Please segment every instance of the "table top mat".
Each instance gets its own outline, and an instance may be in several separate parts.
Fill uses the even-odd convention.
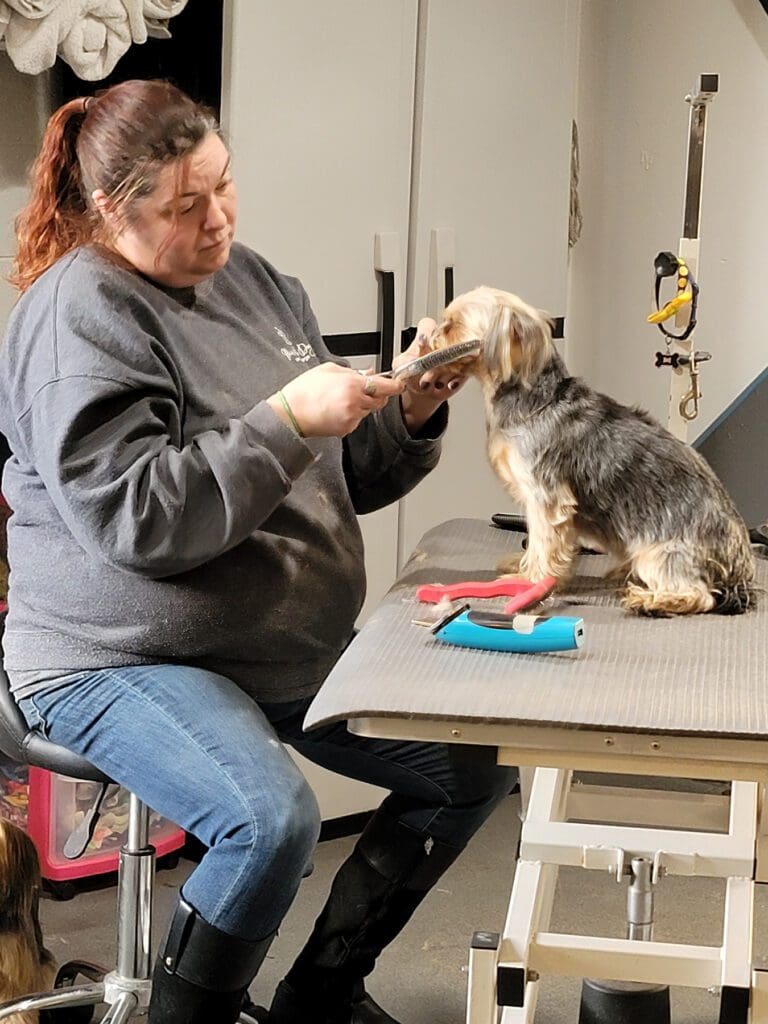
[[[527,655],[465,649],[437,641],[428,628],[411,622],[430,607],[416,601],[415,592],[418,585],[495,578],[499,560],[520,549],[522,535],[495,527],[484,520],[454,519],[426,532],[395,583],[330,674],[307,714],[306,727],[353,717],[405,717],[468,722],[529,724],[758,738],[768,734],[768,558],[758,556],[757,606],[741,616],[701,615],[665,619],[639,617],[620,608],[621,584],[603,579],[611,564],[605,556],[581,554],[572,579],[542,606],[546,613],[583,616],[585,627],[584,647],[575,651]],[[470,601],[475,607],[501,611],[503,599]]]

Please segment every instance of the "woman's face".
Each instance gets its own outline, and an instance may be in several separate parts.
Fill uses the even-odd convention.
[[[155,188],[150,195],[137,201],[131,211],[131,223],[121,227],[114,238],[115,249],[137,269],[151,279],[170,287],[186,287],[201,282],[226,264],[234,234],[236,215],[236,192],[230,171],[230,156],[220,138],[212,133],[204,138],[190,154],[163,167],[158,174]],[[99,206],[99,196],[93,197]]]

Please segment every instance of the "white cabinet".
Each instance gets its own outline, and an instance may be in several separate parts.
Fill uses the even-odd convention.
[[[477,0],[471,6],[459,0],[438,0],[421,6],[417,83],[417,131],[414,149],[411,243],[409,253],[407,315],[412,323],[426,311],[434,316],[443,304],[443,251],[453,249],[455,294],[485,284],[514,292],[557,317],[565,314],[571,123],[576,63],[576,4],[570,0]],[[486,462],[484,418],[479,390],[472,381],[451,404],[451,422],[439,467],[402,503],[401,554],[406,556],[428,528],[452,516],[488,516],[495,511],[513,511],[511,503]]]
[[[376,331],[378,287],[373,265],[374,234],[381,231],[399,233],[404,264],[408,225],[416,22],[416,5],[410,0],[324,0],[323,4],[309,0],[231,0],[225,7],[222,122],[232,146],[239,193],[238,235],[286,273],[299,275],[307,289],[324,335]],[[404,317],[401,294],[396,315],[399,323]]]
[[[302,278],[324,335],[339,336],[347,351],[378,349],[382,301],[374,254],[377,233],[382,242],[378,266],[393,273],[395,341],[399,346],[401,329],[443,308],[445,265],[452,267],[455,293],[483,283],[511,290],[558,316],[565,311],[570,137],[576,55],[575,0],[359,0],[280,0],[226,0],[222,122],[232,145],[239,192],[239,236],[286,272]],[[455,515],[485,516],[511,506],[486,463],[481,400],[472,383],[455,399],[440,467],[398,506],[361,519],[368,552],[369,596],[364,613],[371,609],[394,578],[398,561],[430,526]],[[324,816],[334,817],[333,800],[319,793]],[[372,794],[361,790],[361,807],[371,806]]]

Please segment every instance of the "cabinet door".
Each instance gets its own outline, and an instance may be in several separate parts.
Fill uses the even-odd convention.
[[[324,335],[376,331],[379,286],[373,267],[374,237],[377,232],[397,232],[401,240],[403,265],[407,239],[417,6],[410,0],[355,0],[280,0],[231,0],[226,4],[222,118],[232,146],[239,193],[239,237],[273,262],[281,271],[298,276],[306,287]],[[402,286],[396,299],[402,324]]]
[[[413,193],[413,212],[408,273],[408,318],[413,323],[426,312],[436,315],[444,305],[443,268],[446,245],[455,252],[454,289],[456,294],[482,284],[509,290],[558,317],[565,311],[570,167],[570,141],[576,54],[576,0],[476,0],[471,6],[460,0],[423,3],[420,16]],[[478,387],[471,381],[451,404],[451,421],[440,465],[403,503],[403,554],[407,554],[426,529],[452,516],[483,516],[513,507],[486,463],[484,417]]]

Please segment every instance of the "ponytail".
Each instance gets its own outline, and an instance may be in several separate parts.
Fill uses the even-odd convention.
[[[14,267],[8,280],[22,293],[59,258],[76,247],[91,240],[94,233],[94,224],[84,193],[77,151],[77,138],[87,111],[88,100],[79,98],[62,105],[49,119],[38,156],[32,168],[30,198],[16,219],[15,226],[18,244]]]

